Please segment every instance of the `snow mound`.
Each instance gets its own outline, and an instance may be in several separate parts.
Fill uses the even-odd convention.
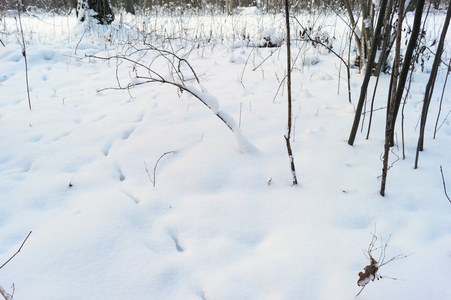
[[[243,16],[261,16],[261,13],[259,9],[255,6],[250,6],[252,7],[244,7],[237,9],[239,10],[239,14]]]

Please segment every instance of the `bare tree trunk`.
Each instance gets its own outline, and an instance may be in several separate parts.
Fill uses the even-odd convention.
[[[356,43],[359,53],[361,59],[363,58],[363,54],[361,50],[362,50],[361,41],[355,30],[356,24],[352,10],[349,0],[344,0],[345,5],[347,10],[354,35]]]
[[[416,169],[418,167],[418,163],[419,151],[423,151],[424,136],[428,110],[430,104],[435,83],[438,71],[439,66],[441,62],[441,57],[443,52],[444,44],[445,39],[448,28],[450,22],[451,14],[451,5],[449,5],[444,25],[439,42],[433,64],[431,72],[426,88],[421,118],[420,129],[420,133],[416,153],[415,164],[414,168]]]
[[[78,0],[77,11],[77,17],[80,10],[85,9],[93,9],[97,14],[93,17],[98,20],[100,24],[111,24],[114,19],[114,14],[111,8],[109,0]],[[81,16],[80,20],[83,21],[85,20],[85,16]]]
[[[359,0],[361,8],[362,16],[362,34],[364,42],[362,46],[363,46],[364,53],[367,55],[371,52],[370,48],[371,47],[369,44],[371,40],[370,25],[369,26],[370,19],[369,12],[368,1],[364,0]],[[361,56],[361,59],[363,59],[363,56]]]
[[[386,66],[387,58],[390,53],[393,43],[392,35],[391,34],[392,28],[392,24],[394,12],[394,8],[395,0],[389,0],[384,21],[384,27],[383,25],[384,30],[383,41],[381,49],[381,53],[379,61],[376,67],[376,73],[379,77],[380,72],[384,70]],[[401,15],[404,16],[404,14]]]
[[[382,0],[380,7],[380,11],[374,35],[373,37],[370,56],[366,66],[366,70],[364,78],[362,85],[358,104],[356,110],[355,116],[350,136],[348,142],[349,145],[353,145],[355,139],[359,124],[361,115],[367,92],[369,82],[372,72],[372,67],[375,60],[378,42],[379,42],[381,30],[387,5],[388,0]]]
[[[450,60],[447,67],[447,72],[445,78],[441,96],[439,107],[439,111],[438,112],[434,129],[434,133],[433,138],[434,140],[436,138],[436,134],[438,129],[438,123],[439,121],[442,108],[444,94],[446,87],[449,75],[451,71],[451,58]]]
[[[291,80],[291,51],[290,28],[290,24],[289,9],[288,0],[285,0],[285,11],[287,38],[287,81],[288,103],[288,118],[287,131],[285,136],[284,136],[286,143],[287,150],[292,174],[292,184],[297,186],[297,178],[295,169],[294,158],[292,152],[291,143],[290,141],[291,137],[292,119],[292,115]]]
[[[125,8],[126,12],[133,14],[135,14],[134,1],[135,0],[126,0],[125,3]]]
[[[77,5],[77,0],[69,0],[69,8],[72,12],[73,9],[76,9]]]
[[[388,112],[386,120],[385,140],[384,149],[383,164],[381,186],[380,194],[383,196],[385,195],[385,191],[387,175],[388,171],[388,162],[390,146],[390,140],[392,129],[392,118],[394,111],[394,105],[396,94],[398,74],[399,74],[399,64],[401,53],[401,49],[400,51],[401,44],[402,26],[403,20],[404,0],[399,0],[398,15],[398,25],[396,37],[395,55],[393,65],[393,69],[391,86],[392,88],[389,101],[388,102],[387,110]]]
[[[394,131],[396,120],[404,90],[409,70],[411,66],[414,49],[415,49],[418,37],[420,32],[422,16],[425,0],[417,0],[417,4],[411,36],[404,57],[404,61],[402,69],[399,76],[399,81],[396,93],[396,97],[394,105],[394,110],[392,123],[391,127],[393,128],[390,139],[390,146],[394,146]]]

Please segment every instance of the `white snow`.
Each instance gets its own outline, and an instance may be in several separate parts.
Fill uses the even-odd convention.
[[[245,7],[239,8],[240,14],[244,16],[260,16],[261,14],[260,10],[255,6],[251,6],[249,7]]]
[[[412,254],[381,267],[380,275],[392,277],[368,283],[358,299],[451,299],[451,203],[446,199],[440,170],[442,166],[449,195],[451,191],[451,127],[447,114],[451,109],[450,88],[446,86],[436,140],[432,137],[445,75],[441,68],[430,110],[424,150],[420,156],[418,169],[413,169],[421,104],[429,74],[416,72],[404,110],[405,154],[403,160],[400,122],[396,128],[396,145],[392,150],[385,198],[379,195],[389,74],[380,76],[370,137],[366,140],[368,113],[354,146],[347,145],[363,75],[353,68],[351,80],[353,105],[348,102],[345,68],[335,56],[294,39],[292,50],[295,68],[292,74],[293,112],[292,148],[299,185],[293,187],[284,136],[287,124],[286,86],[279,87],[286,73],[286,49],[247,48],[245,44],[236,45],[244,28],[254,41],[263,27],[283,33],[283,15],[264,16],[254,13],[243,16],[191,16],[181,23],[171,18],[124,17],[124,24],[113,23],[109,42],[104,35],[111,27],[86,27],[72,17],[41,14],[40,19],[23,15],[28,59],[28,71],[32,109],[28,109],[24,63],[14,17],[3,17],[0,38],[7,46],[0,45],[0,265],[17,251],[29,231],[33,232],[18,255],[0,270],[0,285],[16,299],[202,299],[231,300],[354,299],[359,290],[358,275],[369,262],[362,251],[368,248],[376,224],[380,242],[391,235],[386,255]],[[174,86],[157,83],[136,86],[129,90],[101,89],[117,87],[118,78],[125,87],[134,76],[133,63],[85,58],[85,54],[104,56],[130,52],[129,43],[141,48],[143,39],[133,28],[147,29],[146,42],[187,53],[186,57],[199,75],[201,86],[189,81],[211,109]],[[347,57],[347,47],[340,34],[348,38],[347,27],[337,17],[314,17],[337,36],[333,49]],[[444,16],[432,15],[428,31],[437,33]],[[155,65],[156,70],[168,72],[167,64]],[[233,124],[231,131],[214,113]],[[181,25],[187,36],[178,39]],[[153,58],[151,51],[143,59]],[[302,22],[310,17],[298,16]],[[368,91],[373,91],[374,78]]]
[[[364,27],[368,29],[371,27],[371,19],[369,18],[365,19],[364,18],[363,23]]]

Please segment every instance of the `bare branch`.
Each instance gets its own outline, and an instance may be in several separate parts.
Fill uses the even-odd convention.
[[[30,231],[15,254],[12,255],[5,263],[0,266],[0,270],[2,268],[8,263],[19,253],[30,235],[31,235],[32,231]],[[13,298],[13,296],[7,293],[5,289],[0,285],[0,293],[3,297],[6,300],[12,300]],[[14,289],[14,284],[13,287]],[[14,295],[14,292],[13,293]]]
[[[139,49],[130,44],[128,49],[122,53],[112,56],[86,55],[86,58],[90,58],[108,61],[112,59],[116,59],[116,80],[119,86],[115,88],[105,88],[97,91],[109,90],[125,90],[129,92],[133,87],[144,84],[151,83],[158,83],[171,85],[177,88],[179,95],[185,91],[196,98],[201,102],[223,122],[234,134],[243,153],[255,150],[255,147],[242,136],[240,129],[235,120],[226,112],[220,109],[219,103],[218,99],[209,93],[202,85],[197,74],[187,60],[183,57],[178,55],[172,51],[162,50],[150,45],[143,49]],[[126,84],[121,84],[118,74],[118,70],[119,66],[133,69],[129,72],[131,81]],[[189,78],[186,77],[184,72],[181,68],[184,64],[189,68],[188,73],[191,73]],[[162,61],[168,69],[163,71],[158,69]],[[119,61],[131,63],[121,65]]]
[[[376,247],[377,238],[376,233],[376,225],[372,234],[372,238],[369,244],[368,248],[364,254],[371,263],[363,268],[364,272],[359,272],[358,277],[357,285],[362,287],[356,296],[357,298],[368,283],[376,279],[387,278],[394,279],[390,277],[385,276],[381,276],[379,272],[381,267],[393,261],[398,259],[405,258],[413,254],[405,255],[403,254],[397,255],[388,260],[385,260],[386,256],[386,252],[391,235],[384,242],[381,238],[381,247]],[[379,261],[374,260],[374,252],[379,250]],[[399,280],[397,278],[393,278],[396,280]]]
[[[175,153],[175,151],[169,151],[164,153],[159,157],[154,166],[153,173],[153,180],[148,169],[146,162],[144,160],[145,168],[145,169],[150,181],[152,182],[154,188],[156,185],[156,171],[159,161],[166,155],[173,153]]]
[[[350,67],[348,63],[337,53],[333,50],[331,46],[327,45],[324,43],[319,39],[315,39],[310,36],[308,32],[302,25],[300,21],[295,17],[294,18],[303,31],[302,34],[305,41],[309,41],[313,43],[314,44],[318,44],[324,47],[330,52],[336,56],[345,65],[347,72],[348,95],[349,104],[350,103],[352,103],[351,94],[350,77],[351,79],[350,72]]]
[[[356,297],[357,298],[366,286],[365,284],[357,294]]]
[[[267,57],[263,59],[261,63],[252,69],[252,71],[254,71],[258,69],[259,67],[263,65],[265,61],[269,59],[275,52],[276,54],[276,51],[280,50],[282,46],[282,44],[281,44],[273,51],[271,51],[271,52]]]
[[[451,200],[447,193],[447,191],[445,181],[443,172],[442,167],[441,165],[440,168],[443,183],[444,191],[445,195],[450,202],[451,204]]]
[[[5,291],[1,285],[0,286],[0,293],[4,298],[6,300],[12,300],[13,298],[12,296]]]
[[[30,111],[32,108],[30,96],[30,91],[28,75],[28,62],[27,57],[26,46],[21,18],[21,8],[22,2],[19,2],[18,9],[18,16],[20,28],[21,39],[22,40],[18,42],[21,44],[22,52],[22,54],[24,58],[25,68],[25,77],[26,81],[27,93],[29,107]]]
[[[153,172],[154,179],[153,184],[154,182],[154,187],[156,183],[156,169],[160,160],[166,155],[168,154],[175,153],[175,151],[168,151],[161,155],[155,164]]]
[[[154,181],[151,176],[148,169],[146,162],[147,161],[144,161],[145,169],[145,170],[147,174],[149,179],[155,188],[155,184]]]
[[[391,262],[399,259],[406,258],[414,254],[415,253],[409,253],[411,254],[403,255],[405,254],[400,254],[395,256],[388,260],[380,264],[380,268],[381,267]],[[384,276],[386,277],[384,278],[390,278],[388,277]]]
[[[118,55],[106,57],[102,57],[94,55],[86,55],[87,58],[93,58],[103,60],[119,59],[123,60],[128,61],[138,66],[140,66],[147,70],[150,74],[154,75],[162,81],[160,82],[165,82],[165,79],[160,75],[151,69],[147,66],[142,63],[139,62],[139,61],[131,59],[123,55]]]
[[[19,248],[16,253],[9,258],[4,264],[0,266],[0,270],[2,268],[14,258],[21,250],[27,240],[30,235],[31,235],[32,231],[30,231],[24,240]]]
[[[109,88],[98,90],[101,91],[109,89],[118,90],[128,90],[132,87],[148,83],[160,83],[172,85],[176,87],[181,91],[185,91],[187,92],[199,100],[206,106],[220,119],[225,123],[230,130],[236,133],[236,127],[219,111],[217,111],[207,103],[203,97],[202,93],[205,93],[201,85],[201,94],[193,88],[195,87],[187,87],[185,84],[186,81],[181,74],[181,71],[177,71],[180,82],[172,81],[167,80],[157,72],[150,67],[152,63],[148,66],[141,62],[123,55],[119,55],[104,57],[93,55],[87,55],[85,57],[103,60],[108,60],[115,59],[127,61],[132,63],[136,66],[142,67],[144,69],[149,73],[149,76],[141,76],[136,73],[136,79],[145,79],[145,81],[136,83],[129,83],[126,87],[120,86],[117,88]],[[162,55],[158,57],[163,57],[168,60],[167,54],[173,55],[177,59],[186,63],[189,67],[198,83],[199,83],[198,77],[189,63],[184,59],[170,52],[152,47],[147,50],[155,50]],[[176,68],[174,64],[171,62],[171,67]]]

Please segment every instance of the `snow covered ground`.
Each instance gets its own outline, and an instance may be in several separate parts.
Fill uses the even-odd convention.
[[[358,275],[370,261],[365,255],[374,234],[378,237],[373,255],[380,262],[380,246],[387,242],[385,261],[400,254],[408,256],[380,267],[380,275],[389,277],[368,284],[357,299],[451,299],[451,204],[445,196],[440,165],[451,194],[451,125],[447,114],[451,109],[450,88],[446,87],[436,140],[432,137],[445,75],[442,67],[437,83],[426,132],[425,150],[420,154],[419,169],[413,169],[423,95],[429,73],[416,72],[404,113],[406,159],[402,159],[401,126],[396,127],[397,144],[391,152],[386,197],[379,196],[383,146],[385,109],[375,110],[370,138],[366,140],[368,115],[353,147],[347,143],[363,76],[352,69],[352,105],[348,101],[344,68],[334,55],[296,40],[292,50],[296,59],[293,75],[293,149],[299,184],[293,188],[284,138],[287,119],[286,87],[278,87],[286,72],[286,47],[268,49],[246,47],[246,43],[261,41],[265,32],[283,39],[283,17],[251,14],[226,17],[132,18],[124,16],[109,27],[90,29],[72,17],[43,14],[22,17],[26,45],[32,110],[28,109],[24,60],[21,51],[19,31],[13,16],[2,16],[0,38],[6,46],[0,46],[0,264],[16,253],[29,231],[33,232],[18,255],[0,270],[0,285],[17,299],[206,299],[210,300],[253,299],[354,299],[361,288],[357,285]],[[242,135],[253,147],[243,149],[230,129],[200,101],[170,85],[151,83],[124,90],[99,90],[133,82],[137,66],[125,61],[92,59],[84,55],[111,56],[131,50],[128,42],[142,50],[144,40],[177,52],[189,61],[200,77],[201,83],[240,127]],[[321,25],[334,39],[336,52],[347,48],[343,40],[346,29],[336,16],[299,16],[302,22]],[[385,108],[389,76],[381,76],[374,108]],[[443,16],[433,15],[427,28],[432,40],[439,35]],[[156,61],[155,66],[163,76],[169,76],[167,64]],[[451,37],[448,33],[445,61],[449,61]],[[152,59],[155,52],[149,51],[141,60]],[[145,37],[137,33],[136,28],[152,33]]]

